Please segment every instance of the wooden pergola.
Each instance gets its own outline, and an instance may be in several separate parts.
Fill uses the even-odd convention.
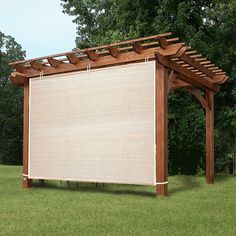
[[[205,111],[206,117],[206,182],[210,184],[214,183],[214,93],[219,91],[219,85],[225,82],[227,78],[226,73],[194,50],[182,43],[175,37],[171,37],[172,32],[165,33],[112,44],[85,49],[67,52],[28,60],[13,62],[9,64],[16,70],[11,75],[11,81],[15,84],[24,87],[24,110],[23,155],[23,188],[31,187],[32,180],[28,178],[28,138],[29,133],[28,129],[29,119],[29,79],[35,77],[42,75],[50,75],[75,71],[98,68],[118,65],[149,60],[156,60],[156,96],[155,100],[156,108],[156,147],[156,161],[158,164],[156,167],[156,180],[158,184],[156,190],[159,195],[167,195],[168,191],[168,152],[167,148],[168,144],[168,94],[170,90],[177,89],[183,89],[189,92],[196,97]]]

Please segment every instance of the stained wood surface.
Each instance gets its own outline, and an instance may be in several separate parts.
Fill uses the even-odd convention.
[[[151,62],[132,64],[103,69],[44,77],[43,79],[36,78],[30,79],[30,123],[29,174],[31,178],[42,179],[59,179],[85,181],[139,184],[155,184],[155,111],[154,106],[155,80],[155,61]]]
[[[206,94],[208,101],[208,105],[206,108],[206,182],[210,184],[213,184],[214,182],[214,93],[210,91],[207,91]]]
[[[29,132],[29,85],[28,83],[24,85],[24,115],[23,126],[24,124],[23,133],[23,188],[27,188],[31,187],[32,183],[32,180],[28,179],[28,150]]]
[[[166,182],[168,179],[168,78],[167,69],[161,64],[157,62],[156,65],[156,182],[158,183],[156,189],[158,195],[162,195],[164,196],[168,194],[168,185]]]

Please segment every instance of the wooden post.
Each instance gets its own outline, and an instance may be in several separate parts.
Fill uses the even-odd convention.
[[[214,182],[214,94],[212,91],[208,91],[206,92],[206,96],[208,103],[208,104],[206,108],[206,182],[209,184],[213,184]]]
[[[156,194],[164,196],[168,194],[168,137],[168,78],[167,69],[163,65],[156,61],[156,116]]]
[[[24,114],[23,127],[23,188],[30,188],[32,185],[32,179],[29,179],[28,176],[28,148],[29,130],[29,84],[27,81],[24,86]]]

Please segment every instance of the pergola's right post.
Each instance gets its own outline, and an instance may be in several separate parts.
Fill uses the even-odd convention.
[[[214,182],[214,94],[212,91],[208,90],[206,92],[207,105],[208,104],[206,107],[206,182],[209,184],[213,184]]]
[[[168,75],[167,70],[165,66],[156,61],[156,107],[155,105],[156,112],[156,191],[157,195],[161,195],[164,196],[168,194]]]

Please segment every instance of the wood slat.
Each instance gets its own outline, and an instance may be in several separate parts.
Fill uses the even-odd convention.
[[[208,59],[206,58],[200,58],[198,59],[198,58],[194,60],[199,62],[202,61],[206,61]]]
[[[198,58],[202,56],[202,54],[198,54],[190,56],[192,58]]]
[[[197,51],[195,50],[193,51],[189,51],[185,53],[185,54],[189,55],[197,53]]]
[[[183,54],[180,58],[192,66],[210,77],[213,77],[214,75],[211,70],[206,69],[203,65],[192,58],[185,54]]]
[[[217,90],[218,92],[219,88],[213,84],[208,80],[204,79],[198,75],[194,74],[194,73],[187,69],[182,66],[179,65],[173,61],[170,60],[164,57],[160,54],[157,51],[156,56],[158,61],[163,64],[169,68],[174,70],[178,73],[182,74],[183,75],[189,79],[197,83],[201,86],[204,86],[216,92]],[[190,81],[185,81],[188,82]]]

